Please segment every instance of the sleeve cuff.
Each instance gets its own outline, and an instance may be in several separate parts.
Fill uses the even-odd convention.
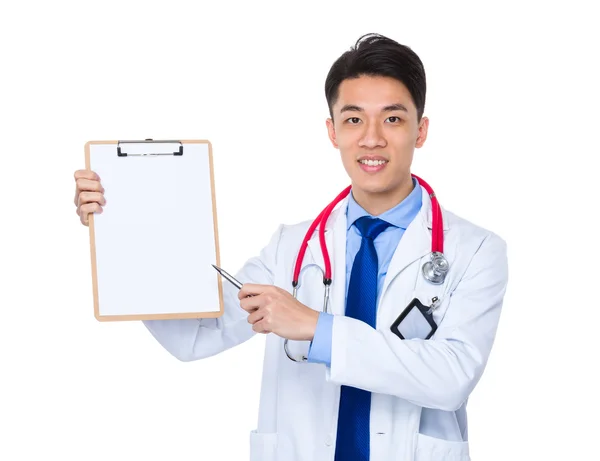
[[[310,345],[308,354],[307,361],[313,363],[322,363],[330,367],[331,359],[331,346],[333,322],[333,315],[328,313],[320,312],[313,340]]]

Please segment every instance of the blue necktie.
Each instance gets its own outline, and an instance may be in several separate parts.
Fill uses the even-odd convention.
[[[366,216],[356,220],[355,225],[362,236],[361,246],[355,258],[350,277],[346,307],[346,316],[358,319],[374,327],[376,322],[376,312],[378,269],[378,259],[373,240],[391,224],[376,218]],[[361,389],[342,385],[341,389],[336,446],[335,461],[368,461],[370,453],[370,415],[371,393]]]

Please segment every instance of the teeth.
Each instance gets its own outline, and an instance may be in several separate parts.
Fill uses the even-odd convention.
[[[383,164],[387,162],[384,160],[360,160],[359,163],[369,166],[378,166]]]

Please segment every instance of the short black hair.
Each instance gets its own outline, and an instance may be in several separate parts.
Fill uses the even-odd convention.
[[[419,122],[424,112],[426,93],[426,77],[423,63],[417,54],[410,48],[382,35],[371,33],[359,38],[354,47],[342,54],[333,64],[327,76],[325,83],[325,93],[330,114],[333,119],[333,106],[337,100],[339,93],[339,86],[344,80],[356,78],[363,76],[380,76],[393,78],[404,84],[410,93],[417,110],[417,115]]]

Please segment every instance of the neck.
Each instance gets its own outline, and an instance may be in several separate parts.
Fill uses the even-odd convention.
[[[400,203],[413,191],[414,187],[411,175],[409,178],[396,188],[392,190],[381,192],[371,192],[358,189],[353,187],[352,192],[355,201],[366,211],[371,215],[377,216],[391,209]]]

